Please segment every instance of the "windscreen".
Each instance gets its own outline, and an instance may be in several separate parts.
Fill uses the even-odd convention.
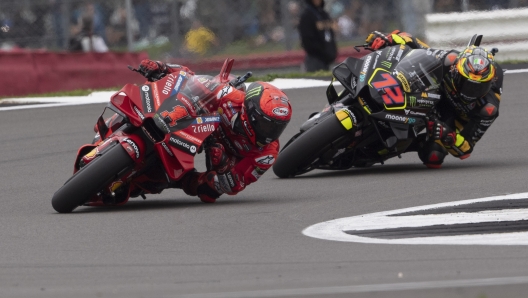
[[[437,89],[440,85],[443,74],[443,63],[442,61],[445,51],[417,49],[410,52],[399,62],[395,69],[398,72],[402,73],[406,78],[410,86],[410,92],[419,92],[429,90]]]
[[[188,75],[188,80],[185,86],[181,92],[184,96],[191,100],[196,107],[199,113],[210,113],[215,111],[216,105],[213,104],[214,108],[210,109],[211,103],[216,100],[216,95],[213,91],[217,88],[219,84],[215,81],[213,77],[204,75],[194,76]]]

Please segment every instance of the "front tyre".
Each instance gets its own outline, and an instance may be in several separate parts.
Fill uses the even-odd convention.
[[[336,117],[333,116],[326,119],[300,135],[290,143],[282,150],[273,166],[273,170],[276,175],[281,178],[287,178],[307,172],[310,165],[313,161],[332,147],[332,142],[338,139],[348,132]]]
[[[52,205],[55,210],[60,213],[69,213],[79,206],[85,203],[104,187],[113,180],[118,179],[117,175],[127,168],[133,165],[134,161],[120,144],[116,144],[114,147],[110,148],[102,154],[77,172],[53,195],[52,201]]]

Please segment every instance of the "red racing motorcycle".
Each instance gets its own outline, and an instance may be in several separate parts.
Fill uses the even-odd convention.
[[[123,205],[131,198],[159,193],[167,187],[178,187],[178,182],[186,173],[194,169],[194,156],[201,152],[207,143],[208,137],[219,126],[220,116],[216,111],[221,97],[229,92],[229,88],[238,88],[250,77],[251,73],[235,79],[230,73],[234,60],[227,58],[218,76],[194,75],[183,71],[167,75],[159,80],[141,85],[127,84],[113,96],[94,127],[96,134],[92,143],[80,147],[74,163],[74,173],[59,190],[54,193],[51,206],[59,213],[69,213],[79,206]],[[113,112],[111,117],[103,118],[108,109]]]

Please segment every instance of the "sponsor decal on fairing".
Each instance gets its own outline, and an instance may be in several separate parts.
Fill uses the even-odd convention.
[[[405,114],[407,115],[412,114],[410,115],[426,116],[426,114],[425,113],[417,112],[413,111],[409,109],[404,109]]]
[[[387,60],[391,61],[393,58],[393,56],[396,50],[396,47],[392,47],[389,53],[388,54]]]
[[[237,113],[237,112],[234,108],[231,101],[229,101],[228,100],[227,105],[232,114],[233,115]]]
[[[413,118],[411,118],[403,116],[391,114],[386,114],[385,117],[385,119],[407,123],[412,124],[416,122],[417,121]]]
[[[397,54],[397,55],[394,60],[398,61],[399,62],[403,53],[403,50],[400,48]]]
[[[174,156],[172,152],[165,142],[161,142],[162,147],[164,148],[167,153],[171,156]]]
[[[211,124],[205,124],[201,125],[193,125],[191,126],[193,130],[194,133],[198,133],[211,132],[215,131],[215,126]]]
[[[405,76],[403,73],[396,71],[396,76],[397,78],[400,82],[405,92],[411,92],[410,85]]]
[[[173,94],[175,94],[179,93],[184,81],[186,73],[181,71],[173,91]]]
[[[129,138],[125,138],[124,141],[125,141],[132,147],[135,152],[136,159],[139,159],[140,155],[140,152],[138,147],[136,143],[130,139]]]
[[[145,116],[144,118],[143,112],[142,114],[141,111],[135,106],[133,107],[135,112],[137,113],[141,120],[144,120]]]
[[[144,126],[141,127],[142,130],[145,134],[152,142],[156,142],[156,140]]]
[[[164,120],[169,121],[169,123],[168,123],[170,127],[173,127],[177,125],[177,121],[181,119],[185,118],[190,115],[189,114],[185,107],[177,105],[178,106],[174,106],[172,111],[170,111],[166,110],[160,113],[160,116],[164,118]]]
[[[144,105],[144,110],[148,113],[152,113],[153,111],[153,104],[152,100],[153,96],[150,87],[147,85],[142,85],[141,87],[142,93],[141,91],[141,95]]]
[[[176,77],[174,74],[169,74],[166,81],[162,91],[163,94],[168,95],[171,93],[172,87],[173,87],[175,83]]]
[[[217,94],[217,99],[221,99],[223,97],[227,95],[233,91],[233,88],[229,85],[225,85]]]
[[[212,123],[217,123],[221,121],[220,116],[208,116],[204,117],[197,117],[193,122],[192,124]]]
[[[366,74],[368,71],[372,58],[370,55],[368,56],[366,56],[365,61],[364,61],[362,69],[360,73],[360,82],[362,82],[365,80]]]
[[[172,135],[169,140],[169,143],[179,149],[192,155],[195,155],[197,150],[196,146],[180,138],[175,135]]]
[[[158,91],[158,88],[156,84],[152,84],[153,93],[156,105],[156,108],[160,106],[161,105],[160,98]]]
[[[194,112],[195,110],[195,108],[185,96],[181,93],[180,92],[179,98],[176,100],[182,103],[187,109]]]
[[[434,101],[422,99],[418,99],[417,102],[420,106],[425,106],[427,107],[434,106]]]
[[[379,56],[377,53],[373,64],[372,69],[375,69],[376,68],[379,57]]]
[[[182,130],[178,131],[175,134],[199,146],[202,142],[202,141],[194,136],[187,133]]]

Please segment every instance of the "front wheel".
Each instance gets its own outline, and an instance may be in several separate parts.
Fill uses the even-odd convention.
[[[309,171],[311,164],[320,156],[332,147],[332,143],[348,132],[336,117],[332,116],[324,120],[310,129],[301,134],[284,148],[280,153],[276,161],[273,166],[273,170],[276,175],[281,178],[286,178],[301,174]]]
[[[117,175],[129,167],[133,165],[134,161],[120,144],[116,144],[114,147],[110,148],[101,155],[74,174],[53,196],[52,201],[52,205],[55,210],[60,213],[69,213],[79,206],[90,200],[96,193],[100,191],[109,183],[113,180],[118,179]]]

